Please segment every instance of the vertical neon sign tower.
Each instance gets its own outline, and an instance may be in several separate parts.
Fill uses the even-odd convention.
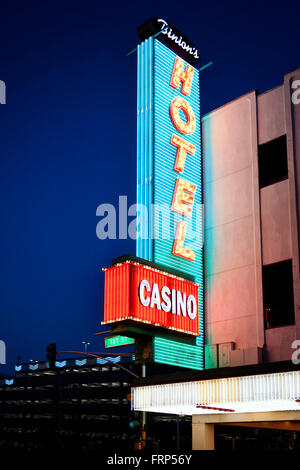
[[[139,208],[137,221],[138,229],[136,252],[137,256],[180,271],[184,274],[194,277],[195,282],[199,283],[199,327],[200,335],[196,340],[196,346],[185,345],[181,342],[155,337],[153,343],[154,361],[199,369],[203,369],[203,268],[202,179],[200,101],[199,72],[159,41],[150,37],[138,46],[137,147],[137,201]]]

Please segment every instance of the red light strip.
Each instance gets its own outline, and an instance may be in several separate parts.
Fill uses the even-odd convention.
[[[231,409],[222,408],[209,406],[207,405],[196,405],[196,408],[198,408],[212,410],[220,411],[225,412],[235,412],[235,410]]]

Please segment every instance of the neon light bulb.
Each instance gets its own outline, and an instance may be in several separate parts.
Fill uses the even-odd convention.
[[[195,260],[196,253],[190,249],[184,247],[184,243],[186,234],[186,230],[187,224],[183,221],[179,221],[177,225],[177,228],[174,242],[172,252],[172,254],[194,262]]]
[[[191,65],[187,65],[183,71],[184,62],[181,58],[177,57],[175,60],[171,78],[170,86],[177,89],[182,81],[181,93],[187,96],[190,94],[193,80],[194,69]]]
[[[191,217],[192,213],[193,204],[196,191],[196,186],[188,181],[181,178],[177,178],[175,186],[171,209],[179,214],[187,217]]]
[[[195,130],[196,126],[196,122],[194,113],[192,108],[188,102],[182,97],[178,96],[171,101],[170,108],[170,114],[172,122],[174,126],[180,133],[185,134],[192,134]],[[182,121],[180,114],[180,110],[182,110],[186,117],[186,122]]]
[[[184,169],[186,157],[187,153],[192,155],[196,152],[196,147],[182,138],[174,134],[173,134],[171,138],[171,144],[177,147],[176,157],[174,165],[174,170],[178,172],[182,172]]]

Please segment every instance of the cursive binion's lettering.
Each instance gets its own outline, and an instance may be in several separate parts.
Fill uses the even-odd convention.
[[[184,41],[183,40],[182,36],[179,36],[175,33],[174,33],[172,29],[165,20],[161,19],[156,20],[161,24],[161,28],[162,32],[161,34],[167,35],[169,39],[173,41],[184,50],[194,57],[195,59],[199,59],[200,57],[197,49],[196,48],[189,45]]]

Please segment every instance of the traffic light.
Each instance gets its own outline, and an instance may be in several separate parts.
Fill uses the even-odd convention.
[[[131,430],[135,433],[140,434],[141,426],[142,425],[141,420],[140,413],[138,412],[133,412],[130,417],[130,420],[129,425]]]
[[[48,345],[46,351],[47,349],[47,360],[49,363],[49,367],[50,369],[54,369],[55,368],[56,356],[56,343],[52,343]]]
[[[141,425],[140,414],[139,412],[133,412],[130,416],[130,422],[129,424],[131,429],[140,428]]]

